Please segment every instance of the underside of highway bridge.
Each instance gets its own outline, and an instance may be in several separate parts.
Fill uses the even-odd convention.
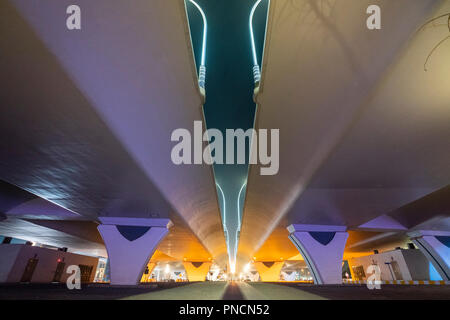
[[[84,287],[86,297],[149,299],[296,299],[373,298],[373,292],[360,284],[388,287],[381,298],[411,297],[450,298],[450,29],[450,0],[170,0],[134,0],[132,4],[121,0],[1,0],[0,13],[0,299],[6,285],[13,298],[47,296],[45,283],[61,283],[60,297],[65,298],[74,276]],[[18,283],[32,283],[30,291],[14,286]],[[122,294],[109,290],[116,286],[124,286]],[[330,292],[316,291],[328,284]]]

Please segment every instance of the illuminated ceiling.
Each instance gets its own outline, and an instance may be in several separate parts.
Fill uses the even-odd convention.
[[[8,182],[80,215],[85,219],[95,220],[99,216],[168,217],[173,220],[182,219],[211,255],[226,262],[227,252],[212,171],[208,166],[176,166],[170,161],[172,144],[170,138],[172,131],[178,128],[191,128],[194,120],[202,120],[202,97],[198,84],[184,5],[184,1],[134,1],[132,6],[120,0],[97,1],[81,0],[77,3],[83,10],[83,32],[68,32],[65,27],[65,9],[71,2],[43,0],[36,6],[30,6],[28,0],[1,1],[0,50],[2,54],[0,80],[2,87],[2,123],[0,127],[0,179]]]
[[[359,225],[383,214],[390,214],[408,227],[440,225],[449,228],[448,211],[426,210],[427,216],[422,216],[428,198],[448,209],[445,189],[450,177],[448,137],[450,133],[450,83],[449,40],[436,50],[424,69],[424,64],[430,51],[449,34],[445,21],[430,25],[418,32],[418,27],[428,19],[450,11],[450,2],[434,0],[379,0],[383,12],[383,29],[369,32],[365,27],[365,10],[371,0],[323,0],[271,1],[258,102],[257,128],[280,128],[280,173],[275,176],[260,176],[258,166],[252,166],[247,180],[247,166],[214,166],[214,172],[206,165],[188,167],[171,165],[169,136],[175,128],[191,128],[193,121],[205,119],[208,127],[245,129],[253,125],[254,113],[252,68],[254,64],[248,27],[249,13],[256,0],[219,2],[197,0],[208,18],[208,56],[204,55],[204,32],[193,31],[199,23],[191,18],[192,46],[183,1],[135,1],[132,7],[120,0],[78,1],[85,10],[88,32],[68,34],[65,29],[54,27],[64,22],[58,13],[63,12],[69,1],[40,0],[40,6],[29,6],[28,0],[13,0],[0,3],[0,19],[5,28],[0,28],[2,123],[0,129],[0,178],[41,197],[23,200],[0,214],[14,219],[2,221],[0,227],[26,236],[23,230],[61,246],[92,247],[96,250],[101,244],[93,237],[70,234],[68,225],[34,219],[45,218],[96,220],[98,216],[170,217],[175,225],[158,248],[153,259],[226,260],[227,249],[233,257],[238,246],[241,259],[267,261],[296,257],[298,253],[287,237],[286,225],[293,223],[338,224],[357,229]],[[347,245],[348,251],[368,250],[370,246],[404,241],[401,235],[352,233]],[[256,52],[261,56],[264,36],[265,15],[263,9],[256,18]],[[208,66],[205,110],[194,61],[200,66]]]
[[[450,11],[450,2],[429,0],[378,1],[383,13],[383,28],[377,32],[365,29],[365,11],[371,1],[290,1],[271,0],[258,103],[257,128],[280,128],[280,172],[274,176],[259,176],[259,165],[252,165],[250,169],[239,248],[239,253],[243,259],[251,259],[284,217],[291,223],[346,225],[353,228],[378,216],[388,213],[447,185],[450,177],[448,137],[450,133],[449,84],[450,78],[449,43],[440,47],[429,62],[428,71],[424,71],[424,63],[431,49],[449,34],[446,22],[415,32],[428,19]],[[428,212],[427,220],[431,219],[439,212]]]

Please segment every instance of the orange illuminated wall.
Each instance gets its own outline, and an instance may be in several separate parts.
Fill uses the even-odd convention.
[[[273,261],[296,260],[293,258],[298,256],[299,252],[293,243],[288,239],[289,233],[286,228],[280,227],[275,229],[269,237],[261,247],[254,255],[254,261]]]
[[[183,262],[186,271],[187,277],[190,282],[199,281],[205,281],[207,275],[209,271],[212,264],[211,262]]]
[[[280,273],[282,268],[284,264],[284,260],[283,262],[255,262],[254,265],[260,275],[261,281],[266,282],[275,282],[280,280]]]

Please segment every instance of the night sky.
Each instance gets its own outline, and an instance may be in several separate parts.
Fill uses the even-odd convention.
[[[245,130],[253,126],[256,106],[253,100],[253,92],[254,86],[252,70],[253,65],[252,59],[249,24],[250,11],[256,0],[196,0],[205,13],[208,24],[208,34],[206,52],[206,102],[204,106],[204,110],[207,127],[221,130],[225,138],[225,130],[241,128]],[[224,165],[214,165],[215,179],[224,191],[226,200],[226,218],[225,223],[228,228],[231,252],[238,245],[235,241],[238,228],[238,219],[237,198],[240,190],[247,177],[248,165]],[[192,4],[186,1],[188,12],[195,57],[197,66],[200,65],[203,23],[200,14]],[[260,62],[262,56],[264,41],[267,12],[268,0],[263,0],[255,13],[253,23],[257,52]],[[241,194],[240,204],[244,204],[245,188]],[[222,215],[224,214],[222,199],[220,192],[218,196],[221,203]]]

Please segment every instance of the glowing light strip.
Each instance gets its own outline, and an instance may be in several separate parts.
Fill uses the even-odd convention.
[[[251,40],[252,52],[253,56],[253,60],[254,66],[258,66],[257,56],[256,51],[254,36],[253,27],[253,17],[256,9],[259,5],[262,0],[257,0],[253,7],[252,8],[250,15],[249,21],[249,25]]]
[[[234,262],[232,263],[230,263],[230,270],[232,274],[235,274],[236,270],[236,263]]]
[[[246,187],[247,182],[245,182],[241,187],[238,195],[237,204],[238,221],[238,229],[240,230],[241,225],[241,221],[240,212],[241,212],[240,205],[240,201],[241,193],[244,188],[245,185]]]
[[[218,183],[216,183],[216,185],[221,193],[223,201],[222,200],[223,204],[223,216],[224,214],[223,221],[223,226],[226,232],[226,202],[223,190],[222,189]]]
[[[193,0],[189,0],[198,10],[200,13],[202,17],[204,26],[203,27],[203,38],[202,49],[201,62],[201,66],[205,66],[206,47],[207,35],[207,20],[205,15],[201,7]]]
[[[248,183],[246,182],[245,181],[243,185],[242,185],[238,194],[237,205],[238,222],[238,226],[235,235],[234,254],[233,260],[235,261],[232,263],[230,263],[231,268],[235,270],[235,264],[238,248],[239,239],[238,236],[240,232],[241,226],[241,218],[240,211],[241,213],[240,204],[240,200],[242,191],[246,185]],[[230,260],[231,262],[231,257]]]
[[[235,247],[234,256],[234,263],[235,263],[237,255],[238,245],[238,232],[237,230],[236,235]]]
[[[230,254],[230,247],[229,243],[230,241],[229,237],[229,233],[226,226],[226,202],[224,193],[222,189],[218,183],[216,183],[216,185],[218,188],[222,196],[223,201],[223,216],[224,214],[223,221],[222,220],[223,224],[224,231],[226,234],[226,244],[228,252],[228,255],[230,267],[231,270],[235,269],[235,263],[232,258]]]

